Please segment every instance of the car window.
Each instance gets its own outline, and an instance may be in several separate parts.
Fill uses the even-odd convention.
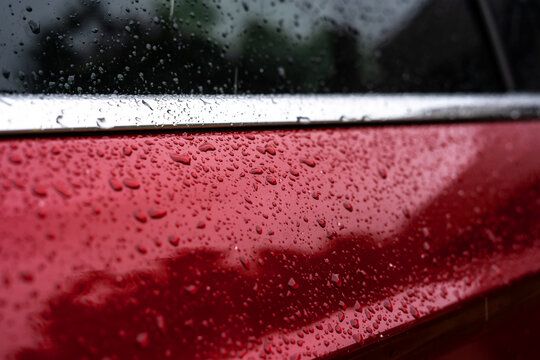
[[[9,0],[2,2],[0,14],[0,88],[1,92],[91,94],[234,94],[386,92],[490,92],[502,90],[495,63],[468,1],[402,0],[329,1],[321,0],[160,0]]]

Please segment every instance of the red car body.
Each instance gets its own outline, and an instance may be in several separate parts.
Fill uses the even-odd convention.
[[[533,121],[504,122],[222,131],[218,132],[159,133],[81,136],[13,137],[0,140],[0,196],[2,219],[0,223],[0,356],[10,358],[82,358],[113,359],[136,358],[242,358],[295,359],[325,356],[403,356],[433,340],[424,334],[394,345],[393,341],[430,324],[440,324],[442,338],[452,326],[442,320],[472,307],[481,324],[501,311],[499,294],[506,291],[510,298],[525,296],[519,287],[535,292],[531,283],[540,270],[540,123]],[[534,323],[521,327],[515,338],[534,334]]]

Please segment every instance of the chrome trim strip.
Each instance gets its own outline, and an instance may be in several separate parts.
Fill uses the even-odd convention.
[[[519,119],[540,117],[540,94],[515,93],[495,95],[448,95],[438,94],[422,95],[414,94],[392,95],[248,95],[241,96],[229,95],[176,95],[154,96],[114,95],[107,96],[71,95],[0,95],[0,134],[44,132],[63,132],[165,129],[253,126],[283,126],[288,125],[380,123],[470,121],[492,119]]]

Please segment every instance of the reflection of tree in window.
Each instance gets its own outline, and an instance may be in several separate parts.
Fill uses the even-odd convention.
[[[10,54],[9,68],[4,70],[12,76],[0,78],[0,89],[12,89],[24,92],[53,93],[130,93],[134,94],[179,93],[313,93],[432,91],[498,91],[497,76],[464,0],[454,0],[451,5],[426,0],[394,1],[379,6],[377,2],[271,1],[166,1],[106,2],[81,0],[62,11],[53,1],[58,12],[55,22],[50,15],[41,13],[40,32],[28,38],[23,51]]]
[[[42,29],[39,41],[33,52],[39,70],[33,77],[25,79],[27,88],[34,92],[71,93],[232,93],[237,89],[241,93],[311,92],[335,92],[359,90],[358,56],[355,52],[357,39],[349,30],[330,25],[322,28],[306,42],[296,42],[283,32],[255,19],[249,21],[241,35],[234,44],[236,51],[228,52],[229,45],[212,38],[208,30],[220,15],[215,9],[202,2],[182,3],[176,7],[170,22],[168,12],[154,18],[152,24],[145,24],[136,18],[112,22],[102,7],[97,3],[81,6],[77,10],[68,12],[69,21]],[[90,28],[91,36],[87,36],[83,47],[73,46],[81,28]]]

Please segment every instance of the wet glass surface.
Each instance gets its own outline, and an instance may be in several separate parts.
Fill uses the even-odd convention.
[[[119,94],[201,94],[400,92],[481,92],[502,90],[496,67],[473,10],[466,0],[442,1],[417,0],[367,1],[206,0],[202,1],[174,0],[127,0],[115,1],[81,0],[22,1],[10,0],[0,4],[0,88],[1,92]]]

